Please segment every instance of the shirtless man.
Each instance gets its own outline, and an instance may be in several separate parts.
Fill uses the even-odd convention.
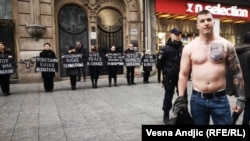
[[[238,98],[236,103],[233,107],[233,111],[241,113],[245,105],[244,82],[242,77],[242,73],[237,55],[233,46],[229,41],[219,36],[215,35],[213,30],[215,21],[214,22],[213,15],[207,10],[203,10],[197,14],[197,28],[199,31],[199,36],[192,41],[184,47],[182,54],[178,85],[179,92],[179,96],[183,98],[187,83],[190,70],[191,68],[192,72],[192,83],[193,91],[191,97],[190,103],[191,108],[191,112],[195,125],[209,125],[211,115],[214,125],[228,125],[232,124],[232,121],[230,107],[225,90],[226,84],[225,75],[226,69],[226,65],[229,65],[230,69],[235,72],[234,77],[234,85],[237,91]]]

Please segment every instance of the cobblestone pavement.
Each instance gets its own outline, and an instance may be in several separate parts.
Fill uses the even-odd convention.
[[[73,91],[71,90],[69,80],[55,82],[54,91],[53,93],[46,93],[44,92],[42,83],[22,84],[11,84],[11,91],[12,95],[6,97],[0,96],[0,141],[141,141],[141,125],[146,124],[163,125],[162,119],[163,113],[161,109],[164,95],[164,90],[161,84],[156,82],[156,77],[153,76],[148,80],[152,83],[146,84],[142,84],[142,78],[135,78],[136,85],[132,85],[128,86],[123,75],[118,77],[118,87],[108,87],[108,79],[104,77],[100,78],[99,82],[99,89],[91,89],[91,83],[89,79],[85,82],[77,82],[77,90]],[[235,101],[233,97],[229,97],[231,103]],[[189,81],[189,92],[190,93],[191,84]],[[238,122],[239,124],[241,121],[241,116]]]

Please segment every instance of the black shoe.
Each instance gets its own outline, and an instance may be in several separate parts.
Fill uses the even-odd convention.
[[[76,90],[76,87],[72,87],[71,90]]]
[[[7,93],[3,93],[3,96],[8,96],[8,94]]]
[[[169,122],[169,113],[168,112],[164,112],[163,118],[163,122],[167,125]]]
[[[131,85],[131,83],[126,84],[129,85]]]
[[[133,82],[133,83],[130,84],[135,85],[137,84]]]
[[[113,86],[118,87],[118,85],[116,84]]]

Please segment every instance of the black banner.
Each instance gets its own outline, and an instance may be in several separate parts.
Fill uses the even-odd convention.
[[[123,57],[121,53],[108,53],[106,54],[107,60],[107,65],[110,66],[123,66],[124,64]]]
[[[0,74],[12,74],[16,73],[16,65],[14,60],[12,59],[14,58],[1,58],[0,61]]]
[[[154,55],[152,55],[146,54],[144,57],[143,62],[143,66],[155,66],[155,60]]]
[[[128,66],[140,66],[141,64],[141,54],[137,53],[125,53],[124,60],[125,58],[125,65]]]
[[[250,140],[250,126],[248,125],[245,126],[241,125],[219,125],[221,126],[213,125],[209,125],[205,126],[201,125],[197,126],[193,125],[142,125],[142,141],[155,141],[178,140],[182,139],[182,140],[203,141],[217,141],[225,139],[231,140],[248,141]]]
[[[83,59],[83,58],[82,54],[66,54],[61,57],[62,59],[62,63],[64,68],[69,68],[82,67],[84,66]]]
[[[87,64],[89,66],[103,66],[103,57],[101,57],[99,53],[89,53]]]
[[[37,57],[36,60],[36,64],[35,71],[38,72],[57,72],[58,70],[58,59],[56,58],[47,58]]]

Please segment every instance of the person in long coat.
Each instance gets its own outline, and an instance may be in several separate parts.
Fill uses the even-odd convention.
[[[92,84],[92,88],[98,88],[98,87],[97,83],[99,78],[101,66],[89,66],[90,77],[91,79]],[[92,45],[91,48],[91,53],[98,53],[98,51],[97,47]]]
[[[79,76],[80,72],[80,68],[78,67],[74,67],[70,68],[67,68],[66,71],[66,75],[70,77],[71,90],[76,90],[77,76]],[[70,46],[68,52],[70,54],[76,54],[76,51],[74,47],[72,46]]]
[[[116,65],[109,65],[111,66],[107,66],[108,74],[109,87],[111,87],[112,81],[112,77],[114,80],[114,86],[118,86],[117,83],[117,74],[118,66]],[[112,45],[111,49],[109,53],[117,53],[115,45]],[[108,57],[108,54],[105,56]]]
[[[147,56],[151,55],[151,54],[150,50],[147,50],[143,56],[141,60],[141,61],[143,64],[143,83],[145,84],[149,83],[149,79],[150,73],[152,70],[152,66],[147,66],[145,62],[143,61],[145,60]],[[155,59],[155,57],[152,58]]]
[[[42,77],[43,79],[43,83],[45,91],[46,92],[53,92],[54,86],[54,80],[53,80],[55,76],[55,72],[41,72]],[[49,43],[44,43],[44,49],[40,52],[39,57],[42,58],[56,58],[56,56],[53,50],[51,50],[51,44]]]
[[[10,74],[0,74],[0,85],[2,90],[3,96],[7,96],[10,95]],[[7,49],[4,42],[2,41],[0,41],[0,59],[12,58],[11,52],[7,50]]]

